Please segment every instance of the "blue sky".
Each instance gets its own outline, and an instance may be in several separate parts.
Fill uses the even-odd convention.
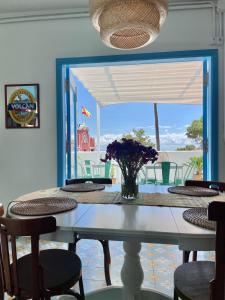
[[[114,140],[121,138],[122,134],[131,132],[133,128],[143,128],[146,132],[155,142],[154,117],[153,104],[147,103],[125,103],[127,104],[122,104],[106,106],[101,109],[101,149],[105,151],[106,145]],[[190,125],[193,120],[198,119],[202,116],[202,105],[188,105],[166,104],[159,104],[158,109],[160,129],[161,149],[165,151],[172,150],[176,150],[177,147],[181,147],[187,144],[194,143],[186,137],[185,134],[187,126]],[[95,137],[96,135],[96,101],[77,79],[78,103],[77,108],[78,124],[85,121],[90,130],[90,134]],[[91,114],[91,118],[84,118],[81,113],[82,106],[85,106]]]

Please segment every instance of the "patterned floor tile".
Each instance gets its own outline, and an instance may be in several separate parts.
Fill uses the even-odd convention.
[[[150,244],[142,244],[142,248],[140,253],[142,268],[143,266],[144,276],[143,287],[157,290],[168,295],[172,296],[173,292],[173,274],[176,267],[182,263],[182,252],[178,250],[178,246],[168,245],[163,245],[148,243]],[[82,261],[84,286],[85,292],[89,292],[99,288],[105,287],[103,255],[102,246],[98,241],[86,240],[80,240],[77,246],[77,253],[80,257]],[[122,242],[110,242],[110,249],[112,261],[111,268],[111,274],[112,284],[122,286],[120,275],[124,259],[124,251]],[[25,255],[30,252],[29,239],[25,238],[21,238],[17,240],[19,256]],[[64,243],[60,243],[41,241],[41,249],[58,248],[67,249],[68,245]],[[198,260],[215,260],[214,252],[198,252]]]

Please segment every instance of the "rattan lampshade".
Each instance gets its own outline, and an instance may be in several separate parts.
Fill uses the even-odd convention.
[[[108,46],[114,48],[127,50],[128,49],[135,49],[143,47],[154,41],[159,34],[160,29],[166,18],[168,9],[168,4],[167,0],[90,0],[90,14],[94,26],[99,32],[104,43]]]

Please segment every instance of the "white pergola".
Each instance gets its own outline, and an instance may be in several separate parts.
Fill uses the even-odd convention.
[[[109,105],[132,102],[141,102],[167,104],[203,104],[203,63],[200,61],[173,62],[151,63],[145,63],[121,65],[84,67],[73,68],[72,72],[96,100],[97,106],[97,150],[100,154],[100,108]]]

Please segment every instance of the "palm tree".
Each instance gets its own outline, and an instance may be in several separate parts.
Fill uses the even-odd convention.
[[[155,127],[156,143],[156,147],[159,152],[160,150],[160,143],[159,128],[158,114],[158,110],[157,103],[154,103],[154,113],[155,123]]]

